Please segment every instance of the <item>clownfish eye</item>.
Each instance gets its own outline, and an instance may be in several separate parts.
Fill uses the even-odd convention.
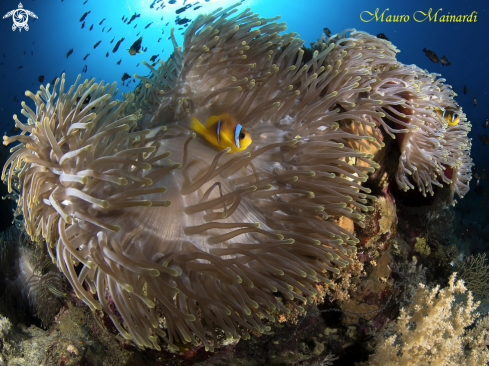
[[[239,135],[240,140],[241,139],[244,139],[245,137],[245,135],[242,131]]]

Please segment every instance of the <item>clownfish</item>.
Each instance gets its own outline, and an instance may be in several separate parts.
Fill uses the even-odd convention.
[[[251,144],[252,140],[249,132],[238,123],[236,121],[232,115],[228,113],[225,113],[218,116],[210,116],[207,120],[205,128],[196,117],[192,117],[191,125],[190,127],[196,132],[204,136],[206,140],[216,147],[221,151],[227,147],[231,148],[231,152],[243,151]]]
[[[445,109],[443,110],[437,107],[435,107],[435,112],[449,124],[447,125],[453,126],[457,125],[459,123],[460,119],[457,113],[458,112],[448,111]]]

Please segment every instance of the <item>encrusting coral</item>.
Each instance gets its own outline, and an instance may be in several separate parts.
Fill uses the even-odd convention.
[[[415,247],[415,251],[427,256],[430,255],[431,251],[431,249],[426,238],[421,238],[417,237],[416,240]]]
[[[336,222],[343,215],[362,227],[363,214],[376,199],[362,184],[378,166],[371,153],[359,152],[354,145],[383,147],[377,126],[382,126],[389,134],[406,135],[398,179],[403,188],[415,186],[431,194],[433,185],[450,184],[452,191],[463,195],[468,174],[466,131],[470,126],[461,115],[457,130],[451,130],[434,111],[434,107],[457,109],[450,89],[421,70],[396,62],[393,44],[355,30],[331,38],[308,60],[304,60],[303,41],[294,33],[282,33],[286,27],[252,13],[248,9],[238,14],[235,6],[196,18],[186,31],[183,48],[178,47],[172,34],[175,49],[169,62],[152,71],[134,94],[125,95],[125,102],[115,101],[116,86],[88,80],[64,93],[64,74],[51,91],[43,86],[37,94],[25,93],[37,104],[35,113],[24,102],[22,113],[29,120],[24,124],[14,117],[22,135],[6,138],[4,144],[19,141],[1,176],[20,191],[18,206],[24,215],[26,230],[33,240],[45,239],[53,260],[69,280],[76,294],[94,311],[102,310],[110,316],[120,333],[140,347],[160,348],[158,336],[174,351],[183,343],[202,344],[211,351],[218,343],[220,329],[226,338],[245,338],[270,328],[261,321],[288,312],[317,295],[316,282],[333,286],[329,276],[352,263],[358,239]],[[227,154],[228,148],[220,152],[189,129],[191,116],[201,119],[230,112],[250,133],[253,143],[246,151]],[[445,165],[454,171],[451,180],[442,173]],[[78,275],[74,268],[77,264],[83,265]],[[110,311],[111,300],[119,314]],[[88,95],[92,97],[88,105],[82,105]],[[403,129],[390,127],[392,121]]]

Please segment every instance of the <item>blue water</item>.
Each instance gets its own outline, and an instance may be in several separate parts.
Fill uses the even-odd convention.
[[[176,11],[186,5],[193,5],[178,15],[182,18],[194,19],[199,13],[210,12],[221,6],[228,6],[236,1],[217,0],[186,2],[179,0],[172,4],[165,0],[150,8],[153,1],[123,1],[110,0],[100,1],[88,0],[85,5],[83,0],[26,0],[22,6],[39,16],[35,21],[29,20],[29,31],[12,31],[12,18],[0,19],[0,81],[0,130],[9,132],[13,126],[12,114],[20,114],[22,100],[33,104],[24,94],[25,90],[37,91],[40,85],[37,77],[44,75],[44,86],[65,70],[68,85],[75,81],[77,74],[82,74],[82,80],[91,77],[111,83],[117,80],[120,93],[132,90],[136,84],[131,82],[128,86],[122,86],[122,73],[146,75],[149,71],[141,62],[156,54],[158,59],[167,60],[173,48],[169,40],[171,26],[175,27],[177,42],[182,45],[182,31],[176,23]],[[382,1],[369,2],[352,0],[337,2],[329,1],[245,0],[242,9],[248,6],[263,16],[270,17],[281,15],[281,21],[288,23],[288,31],[297,32],[307,46],[321,36],[323,28],[327,27],[334,33],[350,28],[366,31],[372,34],[384,33],[401,51],[398,55],[399,60],[443,75],[459,95],[457,100],[472,123],[473,158],[477,166],[485,166],[488,145],[485,149],[477,136],[485,132],[481,125],[489,115],[488,105],[489,97],[486,88],[489,77],[489,52],[486,39],[488,20],[487,6],[483,2],[445,1],[414,1],[402,2]],[[427,13],[431,7],[434,12],[441,9],[438,14],[470,14],[475,11],[477,16],[477,22],[453,23],[443,23],[431,21],[417,22],[412,18],[416,11]],[[365,22],[360,19],[362,12],[374,12],[377,8],[386,15],[404,14],[410,16],[409,21],[398,23],[375,21]],[[439,63],[432,63],[421,50],[425,47],[435,52],[441,58],[444,54],[452,65],[444,67]],[[138,33],[143,36],[142,47],[147,47],[147,51],[131,57],[127,50],[138,37]],[[18,1],[3,1],[0,5],[1,16],[18,7]],[[136,12],[141,16],[128,25],[121,20],[123,16],[129,17]],[[112,52],[117,40],[125,38],[116,54]],[[87,11],[91,11],[85,19],[85,27],[81,29],[80,17]],[[464,85],[468,86],[468,95],[463,95]],[[66,54],[72,47],[74,52],[66,59]],[[93,45],[101,40],[101,44],[94,50]],[[473,98],[477,97],[478,105],[474,106]],[[86,61],[82,60],[87,53],[91,53]],[[87,73],[81,73],[86,64]],[[152,22],[151,26],[145,30],[146,25]],[[103,25],[98,24],[105,17]],[[93,31],[88,30],[93,23]]]

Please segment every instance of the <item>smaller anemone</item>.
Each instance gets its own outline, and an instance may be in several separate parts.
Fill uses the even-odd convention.
[[[23,230],[12,226],[0,234],[0,270],[6,282],[6,287],[9,301],[12,301],[29,310],[32,315],[40,319],[43,326],[48,326],[63,304],[67,289],[67,283],[64,276],[60,272],[52,263],[49,257],[45,252],[45,245],[35,247]]]
[[[436,186],[441,188],[445,185],[449,186],[448,203],[455,204],[454,197],[456,193],[461,199],[468,192],[471,175],[472,160],[470,156],[471,143],[467,135],[472,126],[453,98],[455,94],[449,85],[443,84],[446,79],[438,78],[440,74],[430,73],[415,66],[398,63],[377,72],[378,80],[371,85],[379,100],[383,100],[384,118],[378,120],[390,136],[398,139],[401,152],[397,173],[395,178],[399,189],[406,191],[416,189],[425,197],[429,194],[434,197]],[[455,123],[439,114],[440,110],[449,111],[448,115],[456,115]]]

